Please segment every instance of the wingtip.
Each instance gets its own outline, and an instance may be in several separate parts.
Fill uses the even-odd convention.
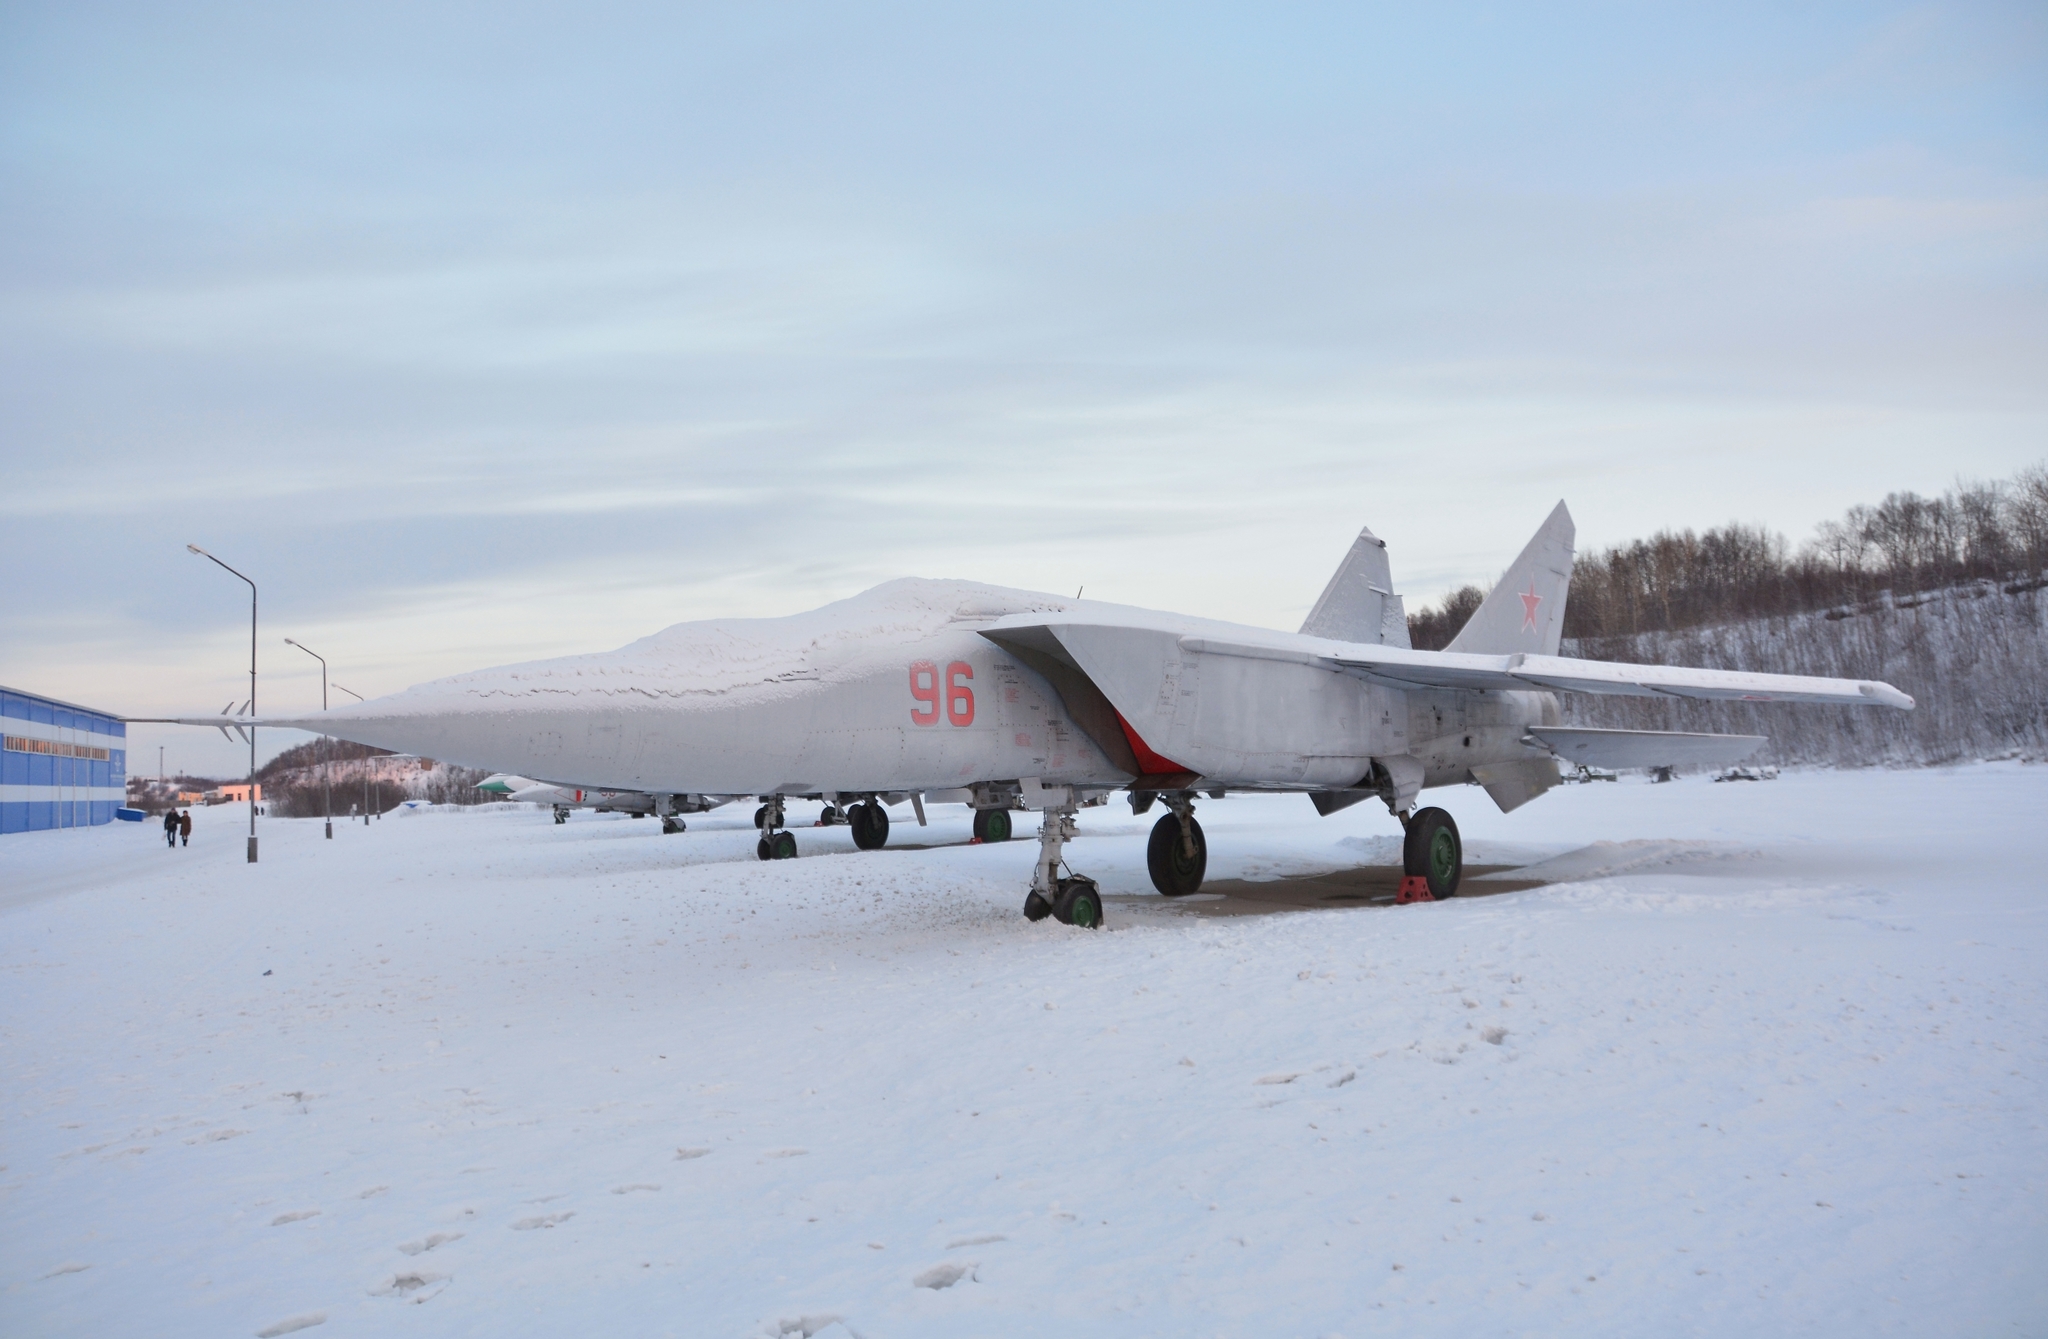
[[[1859,684],[1859,691],[1865,696],[1880,704],[1903,710],[1916,710],[1916,703],[1913,697],[1885,683],[1864,682]]]

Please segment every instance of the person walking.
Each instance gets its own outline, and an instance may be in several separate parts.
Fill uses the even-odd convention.
[[[189,847],[189,839],[193,826],[191,816],[188,809],[182,813],[179,823],[179,832],[182,844]]]
[[[176,848],[181,826],[179,811],[174,806],[166,812],[163,823],[168,847]]]

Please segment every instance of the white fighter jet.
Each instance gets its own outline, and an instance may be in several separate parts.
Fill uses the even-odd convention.
[[[549,806],[557,824],[565,823],[572,809],[590,809],[599,813],[622,812],[637,818],[652,815],[661,817],[663,833],[674,834],[688,830],[681,814],[706,812],[738,797],[689,794],[658,795],[642,792],[560,785],[502,772],[491,775],[477,785],[478,790],[514,801]]]
[[[798,843],[783,821],[785,800],[800,796],[846,806],[859,847],[887,841],[886,802],[957,796],[975,807],[977,837],[1007,837],[1011,810],[1040,812],[1040,851],[1024,914],[1098,926],[1102,899],[1093,880],[1061,871],[1079,809],[1125,790],[1136,813],[1164,806],[1147,851],[1152,881],[1166,896],[1192,894],[1203,882],[1207,850],[1194,802],[1238,790],[1306,792],[1324,815],[1373,797],[1405,828],[1405,868],[1439,898],[1456,894],[1462,870],[1461,839],[1449,813],[1417,803],[1426,788],[1475,783],[1509,811],[1558,784],[1560,762],[1605,768],[1732,763],[1753,754],[1765,738],[1562,727],[1559,692],[1912,708],[1912,699],[1885,683],[1579,660],[1558,656],[1575,529],[1561,502],[1446,651],[1412,650],[1382,540],[1361,531],[1299,632],[1289,633],[1164,612],[949,580],[901,579],[802,615],[681,623],[619,650],[477,671],[302,720],[268,720],[372,745],[526,775],[573,776],[649,794],[758,794],[761,859],[795,857]]]

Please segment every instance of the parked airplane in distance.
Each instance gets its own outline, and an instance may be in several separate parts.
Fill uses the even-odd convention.
[[[266,721],[485,768],[593,778],[601,785],[656,795],[759,795],[763,860],[797,855],[783,809],[791,796],[848,806],[862,847],[887,840],[880,800],[953,791],[978,810],[977,829],[1017,808],[1040,812],[1040,850],[1024,914],[1098,926],[1103,904],[1093,879],[1060,871],[1079,810],[1123,789],[1136,813],[1164,806],[1148,847],[1148,869],[1161,894],[1192,894],[1204,881],[1207,847],[1194,804],[1236,790],[1306,792],[1323,815],[1377,797],[1405,828],[1404,867],[1440,898],[1458,891],[1463,845],[1450,813],[1416,804],[1424,789],[1476,782],[1505,811],[1557,785],[1560,761],[1597,768],[1734,763],[1755,753],[1765,737],[1588,729],[1560,725],[1559,692],[1912,708],[1912,699],[1885,683],[1582,660],[1558,655],[1572,562],[1573,522],[1561,502],[1444,652],[1412,650],[1383,542],[1362,530],[1298,633],[951,580],[901,579],[802,615],[681,623],[621,649],[462,674],[310,718]]]
[[[570,812],[576,809],[626,813],[636,818],[653,815],[661,817],[663,832],[671,834],[687,831],[681,814],[705,812],[738,797],[682,794],[657,795],[644,792],[588,788],[553,784],[507,773],[495,773],[476,785],[478,790],[514,801],[550,806],[557,824],[565,823]]]

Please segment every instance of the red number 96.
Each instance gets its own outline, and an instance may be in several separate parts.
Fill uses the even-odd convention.
[[[966,662],[955,661],[946,665],[942,691],[939,668],[933,661],[917,661],[909,666],[909,681],[912,698],[920,705],[911,710],[911,719],[918,727],[935,725],[943,713],[952,726],[969,727],[975,719],[975,702],[972,688],[973,670]]]

